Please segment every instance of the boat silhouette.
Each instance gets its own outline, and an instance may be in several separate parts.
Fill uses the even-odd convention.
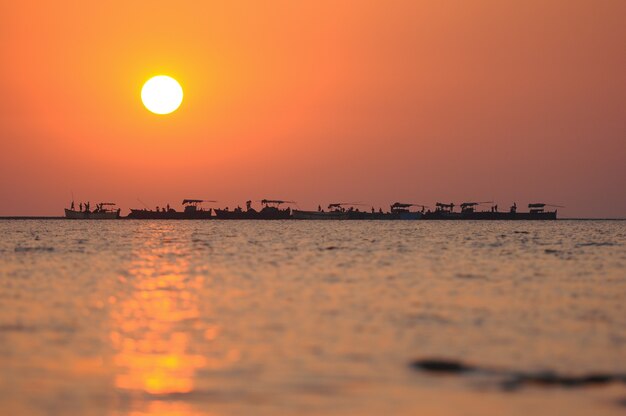
[[[437,203],[435,211],[429,211],[425,213],[423,219],[428,220],[557,220],[557,210],[551,211],[546,211],[545,207],[563,207],[561,206],[542,203],[532,203],[528,204],[529,212],[518,212],[516,203],[513,204],[508,211],[499,211],[497,205],[492,205],[490,210],[481,211],[477,211],[478,206],[489,203],[493,204],[492,200],[487,202],[465,202],[460,204],[461,212],[454,212],[455,203]]]
[[[424,211],[427,207],[419,204],[405,203],[396,202],[390,206],[391,212],[390,211],[391,219],[406,220],[415,220],[420,219],[424,216]],[[420,211],[410,211],[410,207],[420,207],[423,209]]]
[[[296,210],[292,210],[292,218],[300,220],[344,220],[348,219],[348,213],[342,207],[343,203],[332,203],[327,206],[328,211],[323,210],[320,204],[317,211]]]
[[[168,205],[160,209],[157,206],[155,210],[143,209],[131,209],[129,215],[125,218],[132,219],[159,219],[163,220],[178,219],[212,219],[212,208],[204,209],[201,204],[203,203],[216,202],[212,200],[190,199],[185,199],[181,202],[184,208],[183,211],[177,211]]]
[[[260,219],[266,220],[291,219],[291,211],[290,207],[283,209],[279,207],[283,204],[294,203],[293,201],[263,199],[260,201],[262,206],[261,210],[258,211],[251,207],[252,201],[248,200],[246,203],[246,208],[244,211],[240,206],[231,211],[228,207],[224,209],[214,209],[217,219],[224,219],[228,220],[239,219],[255,220]]]
[[[65,217],[68,219],[116,219],[120,218],[120,209],[115,207],[116,203],[107,202],[103,202],[96,204],[96,208],[94,210],[90,210],[90,205],[88,201],[84,206],[81,202],[79,210],[75,210],[75,205],[73,200],[70,208],[65,208]]]
[[[177,211],[169,206],[153,209],[131,209],[127,219],[178,220],[188,219],[265,220],[297,219],[302,220],[557,220],[557,210],[548,210],[548,207],[561,208],[562,206],[536,202],[528,204],[528,212],[518,212],[516,202],[506,211],[500,211],[494,201],[464,202],[459,205],[460,211],[455,211],[457,204],[437,202],[433,212],[427,206],[411,203],[396,202],[390,205],[390,211],[384,213],[381,208],[376,212],[372,206],[371,211],[358,208],[366,204],[341,202],[328,204],[326,212],[320,205],[317,211],[311,211],[287,208],[282,208],[282,204],[291,204],[296,202],[291,201],[268,199],[259,200],[262,208],[258,211],[252,207],[252,200],[247,201],[245,210],[240,207],[231,210],[227,207],[223,209],[204,208],[201,204],[217,202],[213,200],[191,199],[183,199],[183,211]],[[65,217],[69,219],[120,219],[120,209],[115,207],[116,203],[104,202],[97,204],[95,209],[91,211],[89,203],[80,204],[77,211],[73,201],[70,208],[65,208]],[[478,210],[484,204],[492,204],[488,210]],[[421,207],[420,211],[412,211],[410,207]]]

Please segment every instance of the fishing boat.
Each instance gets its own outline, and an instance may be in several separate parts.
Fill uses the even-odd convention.
[[[337,204],[330,204],[328,207],[329,211],[323,210],[320,205],[317,211],[292,210],[292,219],[309,220],[343,220],[348,219],[348,213],[337,208]]]
[[[383,213],[376,213],[373,211],[370,213],[364,210],[362,211],[357,207],[365,205],[360,203],[344,203],[332,203],[328,205],[329,212],[345,215],[345,219],[354,220],[375,219],[374,214],[379,215]]]
[[[433,211],[428,210],[423,216],[423,219],[430,220],[447,220],[462,219],[461,214],[454,211],[455,203],[445,203],[437,202],[435,206],[435,210]]]
[[[498,205],[492,205],[495,203],[492,201],[484,201],[480,202],[464,202],[460,204],[461,212],[461,219],[472,220],[492,220],[509,219],[511,212],[498,212]],[[477,208],[481,205],[485,204],[492,204],[489,211],[477,211]]]
[[[516,218],[524,213],[516,213],[516,207],[515,203],[508,212],[502,212],[498,210],[498,205],[491,201],[484,201],[482,202],[464,202],[460,204],[461,212],[461,219],[470,220],[505,220],[520,219]],[[491,204],[490,210],[486,210],[478,211],[478,207],[485,204]]]
[[[562,206],[551,205],[543,203],[532,203],[528,205],[529,212],[517,212],[517,205],[514,203],[510,208],[508,212],[500,212],[497,205],[492,205],[490,211],[476,211],[476,207],[481,204],[492,203],[494,202],[466,202],[461,205],[461,219],[472,220],[556,220],[557,216],[557,211],[546,211],[545,207],[549,206],[560,207]]]
[[[287,208],[283,209],[279,207],[283,204],[294,203],[293,201],[263,199],[260,201],[262,206],[260,212],[251,207],[252,201],[246,201],[246,210],[243,210],[240,206],[231,211],[227,208],[223,209],[215,209],[216,219],[226,219],[230,220],[234,219],[245,220],[266,220],[291,219],[291,209]]]
[[[524,220],[557,220],[557,210],[551,211],[546,211],[546,207],[562,208],[564,207],[560,205],[556,205],[541,203],[528,203],[529,212],[525,213],[519,213],[513,208],[517,206],[515,205],[511,207],[511,211],[514,215],[513,219]]]
[[[529,212],[518,212],[515,202],[508,211],[499,211],[497,205],[492,205],[490,211],[477,211],[477,207],[482,204],[493,203],[491,200],[486,202],[465,202],[460,204],[461,212],[454,212],[454,203],[447,204],[441,203],[436,203],[436,210],[432,212],[429,211],[425,213],[423,218],[427,220],[557,220],[557,211],[546,211],[546,207],[563,207],[558,205],[553,205],[542,203],[532,203],[528,204]]]
[[[280,204],[292,204],[296,202],[292,201],[271,200],[263,199],[265,200],[261,200],[262,208],[258,215],[259,219],[289,219],[291,216],[291,208],[288,207],[284,209],[280,208]]]
[[[399,214],[393,214],[389,212],[383,212],[381,208],[376,212],[372,206],[371,211],[363,210],[359,209],[359,206],[364,206],[367,204],[357,203],[347,203],[344,202],[340,203],[332,203],[328,205],[328,210],[326,214],[330,219],[336,219],[333,217],[340,217],[337,219],[360,220],[380,220],[399,219]]]
[[[211,208],[207,209],[203,208],[201,204],[204,203],[217,202],[212,200],[190,199],[185,199],[181,202],[184,208],[182,212],[169,207],[169,205],[160,209],[157,206],[156,210],[142,209],[131,209],[129,215],[125,218],[132,219],[156,219],[160,220],[185,219],[209,219],[213,218]]]
[[[185,199],[181,202],[184,207],[182,219],[211,219],[215,217],[212,214],[212,208],[205,209],[201,204],[206,203],[213,203],[218,201],[211,200],[191,199]]]
[[[68,219],[116,219],[120,218],[120,209],[115,207],[116,203],[106,202],[96,204],[96,208],[92,211],[90,208],[89,203],[85,204],[84,210],[81,203],[81,207],[78,211],[74,209],[74,203],[73,200],[70,209],[65,208],[65,217]]]
[[[417,204],[396,202],[390,207],[391,211],[390,219],[409,220],[414,220],[421,219],[424,213],[426,206],[421,205]],[[423,208],[421,211],[410,211],[410,208],[415,206]]]

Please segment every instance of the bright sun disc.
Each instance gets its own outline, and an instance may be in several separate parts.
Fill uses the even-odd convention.
[[[168,76],[163,75],[159,75],[148,80],[144,85],[141,92],[142,101],[145,107],[150,111],[156,114],[168,114],[178,109],[183,99],[183,90],[179,83],[174,79]]]

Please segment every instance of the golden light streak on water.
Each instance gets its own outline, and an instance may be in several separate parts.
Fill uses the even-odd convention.
[[[188,393],[194,390],[194,373],[208,363],[203,356],[190,351],[190,327],[184,323],[198,318],[198,302],[197,291],[201,280],[189,278],[186,261],[176,254],[174,247],[153,250],[148,246],[145,252],[135,253],[136,260],[130,264],[128,282],[134,287],[128,298],[115,303],[111,315],[113,329],[110,334],[111,343],[115,351],[114,361],[117,371],[115,378],[115,387],[120,389],[143,392],[154,395],[163,395],[177,393]],[[164,256],[175,260],[169,262],[159,260]]]

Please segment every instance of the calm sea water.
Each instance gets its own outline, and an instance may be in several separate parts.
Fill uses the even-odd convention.
[[[531,383],[510,391],[502,387],[503,374],[554,372],[561,375],[626,374],[626,221],[492,222],[270,222],[0,221],[0,413],[8,415],[153,415],[347,414],[450,415],[553,414],[623,414],[626,409],[626,384],[620,383],[572,387]],[[445,375],[416,370],[410,363],[423,357],[458,360],[490,371]]]

